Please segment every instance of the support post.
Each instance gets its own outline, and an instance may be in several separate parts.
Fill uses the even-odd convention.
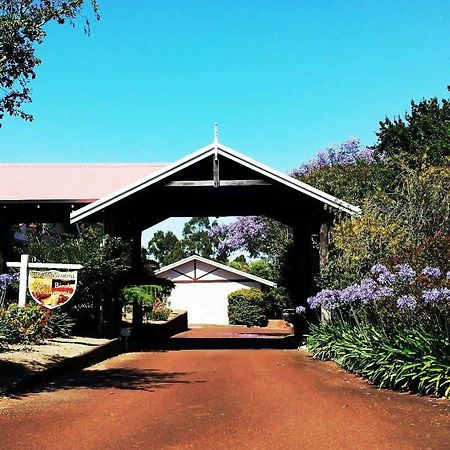
[[[138,275],[142,268],[141,239],[141,232],[134,232],[132,236],[131,243],[131,265],[132,269],[137,279],[137,273]],[[142,326],[143,320],[143,307],[142,302],[138,301],[133,301],[133,310],[132,325],[134,334],[138,333]]]
[[[294,294],[295,305],[307,307],[307,298],[314,294],[316,286],[315,279],[319,272],[319,252],[317,244],[313,239],[318,235],[314,235],[314,231],[318,229],[315,225],[314,217],[306,216],[301,219],[295,226],[293,231],[294,243],[292,264],[294,272],[294,279],[296,284]],[[310,323],[317,321],[316,314],[307,309],[306,315],[295,315],[294,331],[297,338],[302,339],[305,333],[308,329]]]

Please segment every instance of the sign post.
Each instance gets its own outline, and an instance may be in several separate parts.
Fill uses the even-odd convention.
[[[22,280],[27,280],[28,267],[29,261],[29,255],[25,254],[23,254],[22,256],[21,254],[20,269],[20,273],[19,296],[19,303],[18,301],[19,306],[25,306],[26,304],[26,293],[27,285],[26,281],[22,283]]]
[[[7,262],[7,267],[16,268],[20,268],[19,295],[19,300],[18,304],[22,307],[26,305],[26,297],[27,285],[30,289],[30,293],[35,300],[42,305],[51,309],[55,307],[60,306],[71,299],[75,291],[77,280],[76,272],[57,272],[58,269],[76,271],[82,269],[83,265],[77,264],[47,263],[39,263],[29,262],[29,255],[23,254],[20,262]],[[29,277],[29,269],[54,269],[47,271],[30,271],[30,280]]]

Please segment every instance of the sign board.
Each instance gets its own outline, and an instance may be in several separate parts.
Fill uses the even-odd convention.
[[[32,297],[36,302],[45,307],[51,309],[62,306],[72,298],[75,292],[77,284],[77,271],[58,271],[54,270],[44,271],[30,270],[28,274],[28,288]]]
[[[19,298],[18,306],[25,306],[26,302],[26,297],[27,285],[31,295],[35,301],[46,307],[51,309],[61,306],[69,301],[73,296],[75,292],[77,283],[77,271],[84,268],[81,264],[45,263],[29,262],[29,255],[23,254],[20,262],[7,262],[8,267],[20,269]],[[30,270],[30,269],[53,269],[48,271]],[[69,270],[67,271],[61,271],[56,269]]]

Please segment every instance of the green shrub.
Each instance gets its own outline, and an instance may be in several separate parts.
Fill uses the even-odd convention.
[[[437,396],[445,396],[450,398],[450,341],[442,330],[433,331],[420,326],[416,328],[397,326],[390,329],[389,333],[383,332],[370,325],[356,325],[343,322],[333,323],[329,322],[321,325],[312,325],[311,332],[307,339],[307,347],[314,357],[323,360],[333,360],[345,369],[350,371],[370,381],[380,387],[390,388]]]
[[[7,308],[0,312],[0,317],[1,327],[5,335],[6,342],[11,343],[37,343],[51,335],[51,330],[49,323],[51,312],[42,308],[35,304],[31,303],[21,308],[18,304],[10,304]]]
[[[0,334],[3,338],[4,343],[21,343],[26,344],[39,343],[47,338],[61,336],[69,336],[74,323],[67,313],[49,310],[34,303],[30,303],[22,307],[14,303],[0,311]]]
[[[167,304],[167,300],[172,288],[171,286],[149,285],[140,285],[136,286],[132,286],[122,289],[122,294],[123,302],[125,306],[135,303],[142,305],[146,319],[149,320],[165,320],[169,317],[170,311]]]
[[[48,325],[50,332],[51,337],[65,337],[70,336],[73,328],[75,324],[75,320],[66,312],[62,312],[59,308],[51,311],[51,315],[49,320]]]
[[[165,303],[159,302],[155,302],[150,312],[147,314],[148,320],[159,321],[166,321],[169,317],[171,310],[167,307]]]
[[[253,288],[249,289],[242,289],[231,292],[228,296],[228,316],[230,324],[238,325],[257,326],[263,326],[267,324],[267,320],[265,304],[263,293],[258,289]]]

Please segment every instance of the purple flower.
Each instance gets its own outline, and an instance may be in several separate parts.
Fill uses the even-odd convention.
[[[222,231],[222,226],[217,224],[209,230],[208,235],[210,237],[217,237],[221,235]]]
[[[396,278],[394,274],[391,273],[387,267],[381,264],[377,264],[372,267],[370,272],[374,275],[377,275],[377,280],[380,284],[384,285],[388,285],[394,283]]]
[[[392,288],[384,286],[382,287],[380,287],[375,293],[375,295],[379,298],[385,297],[390,298],[394,296],[394,292]]]
[[[321,306],[321,304],[319,300],[316,296],[312,296],[307,299],[307,302],[310,308],[312,309],[316,309]]]
[[[19,275],[17,274],[9,275],[11,274],[0,274],[0,290],[5,291],[11,283],[18,280],[19,279]]]
[[[377,289],[377,286],[374,280],[370,278],[365,278],[360,282],[359,289],[359,296],[361,301],[365,303],[377,299],[375,293]]]
[[[409,281],[413,281],[416,276],[416,273],[413,269],[409,264],[403,263],[405,264],[400,264],[396,266],[396,268],[398,272],[398,277],[402,280]]]
[[[422,270],[422,274],[433,278],[439,278],[441,275],[441,271],[440,269],[435,267],[427,266]]]
[[[400,297],[399,297],[397,301],[397,306],[401,309],[409,308],[412,309],[416,307],[417,303],[417,302],[414,296],[408,295],[404,295]]]
[[[339,165],[344,165],[355,164],[359,162],[370,163],[374,161],[373,149],[361,145],[359,138],[350,138],[342,143],[337,147],[329,147],[324,150],[318,151],[316,158],[302,165],[298,168],[293,170],[290,175],[294,177],[299,177],[306,176],[318,170],[329,167]]]
[[[360,285],[355,284],[350,286],[349,286],[341,290],[339,294],[339,299],[341,303],[350,303],[358,301],[361,299],[360,292],[361,294]]]
[[[423,291],[423,293],[422,297],[425,303],[431,303],[438,302],[444,300],[450,300],[450,289],[448,288],[435,288],[431,289],[428,289]]]
[[[450,280],[450,271],[448,271],[446,275],[446,279],[449,280]]]
[[[295,309],[296,314],[302,315],[303,314],[306,312],[306,308],[303,306],[297,306]]]
[[[338,306],[339,300],[339,292],[335,290],[327,289],[323,289],[318,293],[314,296],[307,299],[307,301],[311,309],[315,309],[319,307],[319,306],[323,306],[330,310],[334,309]]]

